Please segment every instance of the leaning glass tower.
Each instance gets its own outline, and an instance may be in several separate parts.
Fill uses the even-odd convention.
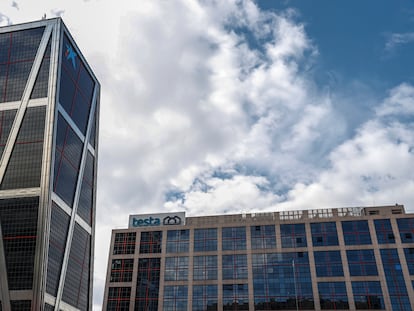
[[[97,153],[100,85],[61,19],[57,18],[0,28],[0,249],[0,310],[92,310],[92,299],[93,255],[95,220]]]

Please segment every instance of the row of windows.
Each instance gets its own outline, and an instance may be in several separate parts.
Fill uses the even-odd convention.
[[[285,295],[276,299],[270,296],[266,297],[254,294],[254,304],[255,310],[279,310],[283,309],[314,310],[314,306],[313,297],[307,298],[297,291],[285,292]],[[356,281],[351,283],[354,299],[355,309],[365,309],[385,310],[384,298],[381,287],[380,282],[376,281]],[[345,282],[318,282],[317,286],[319,295],[321,310],[349,310],[349,302]],[[249,310],[248,291],[248,286],[245,282],[236,284],[226,284],[222,285],[222,302],[223,310]],[[192,311],[217,310],[220,302],[218,298],[218,285],[193,285],[192,290]],[[178,311],[187,310],[188,298],[188,291],[189,289],[187,285],[176,285],[170,286],[168,285],[164,287],[163,306],[163,311]],[[116,311],[129,310],[130,306],[131,292],[131,287],[110,287],[108,295],[107,311]],[[400,308],[393,302],[393,310],[410,310],[409,303]],[[147,306],[146,310],[157,310],[158,306]],[[139,309],[135,305],[135,310],[145,310]]]
[[[350,276],[378,276],[377,264],[373,249],[365,249],[363,250],[347,250],[346,254]],[[344,276],[343,266],[340,251],[317,251],[313,252],[317,277],[339,277]],[[247,279],[248,275],[247,254],[222,255],[222,280],[239,279]],[[193,256],[193,280],[216,280],[218,276],[217,272],[218,268],[218,256],[214,255],[208,256]],[[167,257],[165,263],[165,280],[169,281],[188,280],[189,256],[182,256],[180,257]],[[112,261],[110,282],[128,282],[132,281],[133,266],[133,259],[113,259]],[[414,275],[414,248],[407,248],[403,250],[410,275]],[[285,256],[282,254],[297,254],[298,258],[307,258],[308,252],[300,252],[298,253],[278,253],[278,256]],[[264,254],[252,254],[253,263],[263,261]],[[400,265],[397,253],[394,248],[395,257],[396,265]],[[383,264],[389,263],[389,258],[382,258],[386,260]],[[381,250],[382,253],[387,250]]]
[[[341,221],[345,245],[365,245],[372,244],[371,237],[367,220],[360,220],[356,221]],[[313,246],[332,246],[339,245],[336,222],[310,223]],[[280,225],[281,244],[282,248],[307,247],[305,224],[284,224]],[[276,234],[274,225],[250,226],[252,249],[276,248]],[[224,227],[222,231],[222,250],[246,250],[246,227]],[[218,247],[218,228],[209,228],[207,229],[194,229],[194,252],[217,251]],[[175,253],[188,252],[190,245],[190,229],[167,231],[167,253]],[[140,253],[161,253],[162,231],[141,232]],[[389,219],[375,219],[374,224],[379,244],[390,244],[395,243],[395,238]],[[414,218],[402,218],[397,220],[402,243],[413,243]],[[135,250],[135,241],[125,244],[125,234],[131,234],[135,236],[136,233],[117,233],[115,237],[114,254],[132,254]]]

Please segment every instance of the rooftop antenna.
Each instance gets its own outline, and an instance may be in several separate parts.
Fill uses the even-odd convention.
[[[46,18],[46,13],[44,13],[43,17],[42,15],[42,20],[45,20]]]

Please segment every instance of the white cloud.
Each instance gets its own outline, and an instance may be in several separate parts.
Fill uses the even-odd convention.
[[[414,32],[411,32],[407,33],[394,33],[390,34],[385,45],[385,48],[387,51],[391,51],[395,49],[399,46],[410,43],[414,41]]]
[[[290,208],[295,209],[333,207],[340,205],[345,206],[383,205],[387,204],[402,203],[410,204],[414,199],[414,174],[411,168],[414,158],[414,142],[412,122],[402,123],[395,117],[407,110],[405,106],[408,102],[413,103],[414,98],[413,87],[405,83],[391,90],[390,95],[383,103],[378,110],[378,118],[366,122],[358,131],[356,135],[333,150],[330,157],[331,166],[320,173],[319,177],[309,184],[297,183],[289,193],[286,201],[277,205],[277,208]],[[407,204],[406,209],[411,210],[411,206]],[[390,118],[383,118],[386,114]]]
[[[378,107],[376,111],[379,116],[409,116],[414,114],[414,87],[406,83],[404,83],[390,90],[390,96]]]

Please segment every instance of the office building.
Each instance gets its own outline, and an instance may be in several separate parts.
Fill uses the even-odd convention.
[[[61,19],[57,18],[12,26],[0,27],[0,249],[0,310],[91,310],[94,235],[98,118],[100,86],[94,75]]]
[[[125,310],[149,311],[254,310],[405,310],[414,310],[414,214],[406,213],[402,205],[391,206],[310,210],[198,217],[185,217],[184,213],[140,215],[130,215],[128,228],[113,230],[111,242],[103,307],[106,311]]]

